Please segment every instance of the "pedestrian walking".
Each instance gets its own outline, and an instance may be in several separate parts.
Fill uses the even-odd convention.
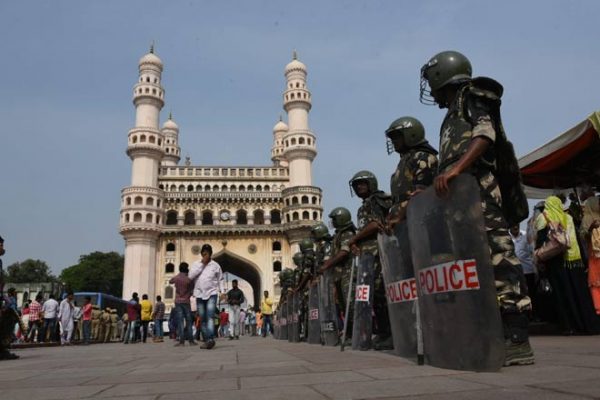
[[[56,328],[56,320],[58,312],[59,305],[55,298],[54,294],[50,294],[49,299],[44,302],[42,306],[41,312],[43,316],[43,326],[41,340],[44,342],[48,340],[52,342],[57,340],[55,334]]]
[[[84,300],[84,304],[82,308],[82,330],[83,342],[86,346],[90,343],[91,337],[91,331],[92,311],[91,296],[85,296]]]
[[[142,301],[140,302],[141,312],[142,337],[142,342],[145,343],[148,335],[148,328],[149,324],[152,319],[152,303],[148,299],[148,295],[143,293],[142,297]]]
[[[165,315],[165,305],[162,301],[162,298],[159,294],[156,298],[156,301],[154,305],[153,311],[154,327],[154,342],[163,342],[163,338],[164,334],[163,329],[163,323]]]
[[[177,320],[179,341],[174,346],[183,346],[186,339],[188,340],[190,345],[194,345],[198,344],[194,340],[192,332],[192,322],[190,302],[190,298],[192,294],[193,286],[193,281],[188,277],[189,269],[189,265],[183,261],[179,266],[179,274],[170,279],[169,283],[173,284],[176,290],[175,307],[174,311],[176,314]]]
[[[245,335],[246,319],[246,313],[242,308],[240,311],[239,323],[240,329],[240,335]]]
[[[264,298],[261,303],[262,328],[262,336],[265,337],[269,334],[273,334],[273,329],[271,319],[273,312],[272,307],[273,303],[271,298],[269,296],[269,292],[265,290],[264,293]]]
[[[74,327],[74,311],[73,300],[74,296],[72,291],[67,292],[67,297],[61,301],[59,309],[58,318],[60,323],[61,333],[61,345],[70,345]]]
[[[130,300],[127,305],[127,316],[128,322],[127,331],[125,337],[124,344],[132,343],[136,343],[136,331],[140,332],[138,322],[141,308],[139,304],[139,298],[137,292],[134,292]]]
[[[206,243],[201,249],[201,260],[196,261],[192,266],[189,276],[194,282],[194,288],[193,295],[196,297],[198,313],[202,321],[202,331],[205,342],[201,348],[211,349],[215,346],[214,335],[214,316],[216,308],[217,297],[220,292],[221,283],[223,275],[220,265],[211,259],[212,255],[212,247]]]
[[[27,341],[33,342],[37,342],[41,340],[40,333],[42,329],[41,311],[42,307],[41,303],[43,298],[39,293],[30,305],[29,310],[29,329],[27,335]]]
[[[239,289],[238,284],[238,280],[234,279],[232,282],[232,289],[227,292],[227,301],[231,308],[232,313],[231,320],[231,332],[230,339],[239,339],[240,333],[241,335],[240,328],[241,305],[245,300],[243,292]]]

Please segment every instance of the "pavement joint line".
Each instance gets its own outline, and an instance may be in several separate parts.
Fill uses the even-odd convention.
[[[549,388],[540,386],[539,387],[537,383],[536,384],[532,384],[524,385],[526,387],[532,388],[555,393],[561,394],[565,394],[573,396],[578,396],[586,398],[595,399],[597,399],[597,397],[579,393],[570,392],[568,391],[555,388]],[[565,383],[568,382],[578,382],[576,381],[565,381]]]
[[[320,395],[325,397],[327,399],[334,399],[328,395],[327,394],[320,391],[314,386],[318,384],[311,384],[313,385],[309,385],[305,386],[307,387]]]
[[[241,377],[237,377],[236,382],[238,391],[239,390],[241,390],[242,389],[241,384]]]
[[[88,396],[89,397],[95,398],[98,395],[118,385],[116,384],[109,384],[108,387],[105,388],[100,390],[100,391],[93,393]]]

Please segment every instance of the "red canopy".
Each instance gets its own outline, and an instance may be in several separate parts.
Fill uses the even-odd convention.
[[[521,158],[519,164],[526,193],[531,198],[544,198],[557,190],[564,189],[572,189],[583,184],[589,184],[595,186],[600,186],[600,112],[596,112],[585,120],[553,140]]]

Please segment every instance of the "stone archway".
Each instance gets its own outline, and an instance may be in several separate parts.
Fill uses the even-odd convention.
[[[253,263],[233,253],[226,250],[223,250],[212,257],[221,267],[223,271],[231,273],[248,282],[252,287],[254,293],[253,304],[255,306],[260,306],[261,292],[262,283],[261,274],[258,267]]]

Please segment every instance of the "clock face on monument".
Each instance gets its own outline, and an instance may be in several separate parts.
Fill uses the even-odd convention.
[[[220,219],[224,221],[228,221],[230,218],[230,213],[227,211],[222,211],[220,214]]]

